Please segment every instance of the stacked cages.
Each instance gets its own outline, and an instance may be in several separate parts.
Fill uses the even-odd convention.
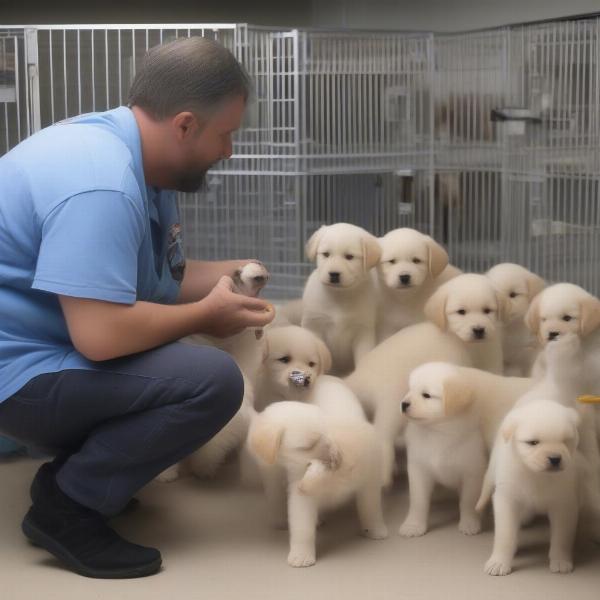
[[[207,259],[258,257],[267,263],[274,276],[270,288],[272,298],[297,297],[311,267],[304,261],[304,242],[320,224],[347,220],[380,235],[399,226],[415,227],[446,243],[454,263],[468,271],[481,271],[507,259],[528,266],[550,280],[569,280],[599,294],[600,286],[594,267],[599,257],[599,86],[600,20],[588,19],[443,35],[384,32],[286,30],[237,25],[46,26],[0,30],[0,154],[37,129],[76,114],[123,105],[137,65],[148,47],[176,37],[202,35],[219,40],[243,62],[255,84],[255,97],[234,143],[234,157],[210,171],[208,191],[178,197],[189,257]]]

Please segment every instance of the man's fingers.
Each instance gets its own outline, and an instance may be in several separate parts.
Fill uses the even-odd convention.
[[[230,291],[234,291],[236,288],[232,278],[229,276],[225,275],[221,277],[217,283],[217,286],[223,286],[230,290]]]
[[[244,319],[247,323],[247,327],[262,327],[267,325],[273,320],[275,316],[275,310],[264,311],[246,310],[244,313]]]
[[[272,304],[265,300],[255,297],[243,296],[242,302],[242,306],[247,309],[253,311],[269,311],[274,312],[274,308]]]

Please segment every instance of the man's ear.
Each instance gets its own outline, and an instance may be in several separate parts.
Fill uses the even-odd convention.
[[[361,240],[363,255],[363,270],[366,272],[378,264],[380,260],[382,250],[379,242],[377,238],[366,231]]]
[[[270,422],[266,419],[259,416],[251,426],[248,436],[248,445],[251,451],[264,462],[269,465],[275,464],[284,430],[282,425],[276,423]]]
[[[444,331],[447,329],[446,305],[448,293],[445,285],[443,285],[429,298],[424,307],[424,313],[427,319]]]
[[[443,393],[444,411],[446,416],[454,416],[464,411],[472,404],[474,397],[473,390],[469,384],[457,374],[449,377],[443,382]]]
[[[176,137],[179,142],[187,139],[191,136],[195,135],[200,128],[200,125],[196,116],[191,112],[187,111],[183,111],[172,117],[171,122],[174,128]]]
[[[534,297],[525,316],[525,324],[533,334],[538,335],[540,326],[540,298],[541,294]]]
[[[317,256],[319,244],[328,226],[323,225],[317,230],[313,233],[306,243],[305,248],[305,253],[308,260],[312,262],[315,262]]]
[[[429,272],[433,278],[438,277],[448,265],[449,259],[448,255],[445,249],[432,238],[429,236],[425,235],[429,253]]]

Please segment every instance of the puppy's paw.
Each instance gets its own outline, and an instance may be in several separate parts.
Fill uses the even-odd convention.
[[[493,556],[485,563],[484,572],[489,575],[496,576],[503,576],[507,575],[511,573],[512,569],[510,562],[501,560]]]
[[[557,573],[562,574],[571,573],[573,570],[573,563],[569,560],[565,560],[555,559],[550,561],[549,566],[551,573]]]
[[[180,476],[178,465],[173,465],[161,473],[156,477],[156,481],[163,483],[170,483],[176,481]]]
[[[257,261],[248,263],[236,271],[233,278],[236,285],[242,294],[254,297],[258,295],[260,291],[267,283],[270,277],[269,273],[262,263]]]
[[[399,535],[406,537],[418,537],[422,536],[426,533],[427,529],[426,524],[406,520],[401,526],[398,531]]]
[[[461,518],[459,522],[459,530],[462,534],[470,536],[475,535],[481,532],[481,522],[478,517],[469,515]]]
[[[383,524],[381,525],[361,530],[361,535],[369,539],[377,540],[384,539],[388,537],[388,531],[387,527]]]
[[[289,553],[287,561],[290,566],[295,567],[306,567],[314,565],[316,561],[315,552],[316,551],[303,547],[297,548],[292,548]]]

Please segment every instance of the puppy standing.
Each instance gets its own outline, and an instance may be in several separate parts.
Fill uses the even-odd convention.
[[[379,261],[381,252],[377,239],[362,228],[344,222],[328,226],[323,226],[314,233],[306,244],[306,254],[309,260],[316,262],[317,269],[308,277],[302,300],[303,311],[302,326],[312,331],[325,341],[331,353],[333,361],[332,374],[344,374],[352,370],[357,361],[375,346],[375,299],[374,286],[370,271]]]
[[[354,497],[363,535],[375,539],[387,538],[387,529],[383,520],[381,501],[381,450],[374,429],[365,419],[358,401],[341,381],[329,376],[322,376],[318,382],[313,404],[284,401],[270,405],[252,420],[248,437],[248,446],[258,461],[264,483],[269,513],[278,527],[285,522],[286,486],[290,545],[288,564],[295,567],[307,567],[316,562],[316,531],[319,513],[324,510],[331,509]]]
[[[498,373],[502,373],[502,356],[501,341],[498,330],[503,313],[503,300],[484,275],[464,274],[452,279],[443,285],[434,293],[425,306],[425,315],[432,321],[409,326],[390,337],[370,352],[359,362],[355,371],[345,380],[359,398],[368,414],[373,416],[374,424],[384,445],[384,474],[386,487],[391,483],[394,463],[394,442],[402,425],[402,415],[398,408],[399,402],[407,393],[410,372],[421,364],[432,361],[442,361],[465,366],[472,366]]]
[[[173,482],[183,475],[193,474],[199,477],[210,477],[214,476],[229,454],[243,445],[251,418],[254,412],[254,385],[263,352],[263,331],[249,328],[236,335],[221,339],[199,334],[186,337],[183,341],[194,344],[215,346],[231,354],[240,368],[244,381],[244,395],[240,409],[221,431],[201,447],[189,456],[165,470],[156,478],[163,483]],[[239,292],[255,298],[271,277],[265,267],[260,262],[251,262],[243,266],[235,275],[233,279]]]
[[[399,534],[406,537],[420,536],[426,533],[431,497],[435,484],[439,483],[460,493],[460,513],[459,530],[466,535],[474,535],[481,531],[480,515],[475,510],[487,464],[487,454],[477,414],[470,409],[473,399],[471,390],[454,371],[453,366],[441,363],[430,363],[416,369],[411,373],[408,393],[402,402],[402,411],[408,419],[405,434],[407,453],[410,502],[408,514],[399,530]],[[430,381],[426,373],[432,364],[439,370],[447,371],[442,383]]]
[[[510,263],[503,263],[495,266],[486,273],[497,290],[504,296],[507,307],[506,321],[504,326],[503,337],[504,374],[515,376],[529,376],[539,348],[535,338],[525,324],[525,316],[534,297],[544,289],[545,283],[543,279],[519,265]]]
[[[379,240],[382,252],[380,261],[376,269],[377,311],[377,342],[379,343],[405,327],[425,320],[424,307],[426,302],[439,286],[462,272],[448,263],[448,255],[444,248],[430,237],[410,228],[401,228],[389,232]]]
[[[513,559],[516,552],[518,534],[521,524],[537,514],[547,514],[550,522],[551,537],[549,558],[551,572],[567,573],[573,570],[572,551],[582,497],[578,484],[585,476],[584,462],[577,450],[579,414],[574,410],[554,402],[540,401],[517,407],[506,416],[494,448],[477,508],[483,510],[493,493],[495,530],[493,552],[484,569],[489,575],[506,575],[511,572]]]

